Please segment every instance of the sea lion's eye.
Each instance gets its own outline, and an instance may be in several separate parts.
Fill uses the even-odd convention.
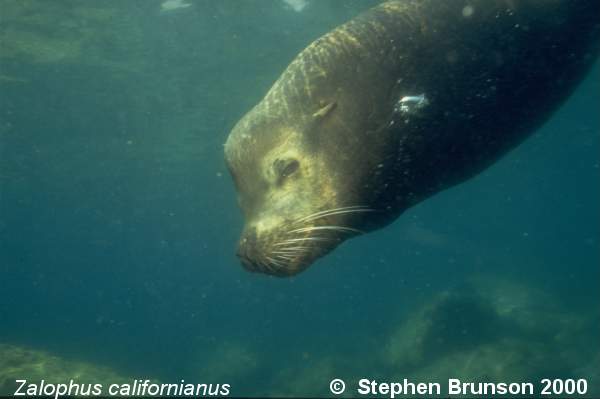
[[[300,163],[296,160],[291,160],[289,161],[288,161],[284,168],[282,172],[282,177],[287,177],[294,173],[298,168]]]
[[[299,166],[299,162],[295,159],[289,159],[283,160],[278,158],[274,163],[274,169],[280,181],[286,178],[291,175],[298,170]]]

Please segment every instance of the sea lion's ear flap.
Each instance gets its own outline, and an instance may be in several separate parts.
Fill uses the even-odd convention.
[[[324,119],[326,117],[336,108],[337,104],[336,102],[330,102],[325,105],[318,110],[312,115],[315,121],[320,121]]]
[[[332,115],[332,111],[336,108],[337,104],[335,101],[327,103],[323,102],[319,104],[320,108],[312,114],[310,119],[305,128],[306,136],[307,142],[317,146],[321,135],[317,133],[322,132],[323,123],[326,119]]]

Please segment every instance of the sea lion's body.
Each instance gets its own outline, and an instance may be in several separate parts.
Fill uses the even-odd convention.
[[[260,103],[235,126],[226,144],[226,157],[237,187],[246,222],[239,253],[246,268],[278,275],[290,275],[300,271],[348,237],[386,225],[412,205],[441,190],[474,176],[524,139],[547,119],[579,82],[598,52],[600,2],[593,0],[445,0],[408,0],[383,3],[316,40],[296,57]]]

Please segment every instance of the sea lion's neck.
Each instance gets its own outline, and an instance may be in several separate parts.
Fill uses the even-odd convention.
[[[365,73],[369,72],[373,75],[367,78],[374,84],[373,77],[388,81],[392,79],[406,58],[400,55],[409,53],[418,41],[414,39],[419,33],[418,25],[410,18],[417,10],[418,2],[391,1],[382,4],[366,12],[314,41],[297,56],[274,84],[265,97],[261,105],[267,109],[269,115],[289,116],[294,115],[293,119],[298,120],[298,115],[304,115],[308,118],[328,103],[332,89],[346,85],[343,80],[351,76],[362,76],[366,78]],[[367,71],[360,70],[366,59],[370,64],[379,66],[378,70],[371,68]]]

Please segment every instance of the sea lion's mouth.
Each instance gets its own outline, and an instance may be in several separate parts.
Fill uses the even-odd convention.
[[[275,231],[259,239],[255,230],[246,231],[240,242],[237,253],[244,268],[249,271],[284,277],[295,275],[309,267],[314,261],[328,253],[348,238],[365,233],[358,229],[341,224],[339,220],[345,220],[347,215],[375,211],[365,206],[349,206],[319,211],[292,221],[281,226]]]
[[[237,255],[240,260],[243,267],[248,271],[266,274],[281,277],[291,276],[297,274],[305,269],[319,257],[330,250],[328,245],[318,245],[311,243],[300,245],[302,242],[310,240],[298,241],[298,245],[292,245],[291,242],[276,242],[266,245],[260,245],[259,241],[251,243],[251,240],[246,239],[242,239],[238,248]]]

